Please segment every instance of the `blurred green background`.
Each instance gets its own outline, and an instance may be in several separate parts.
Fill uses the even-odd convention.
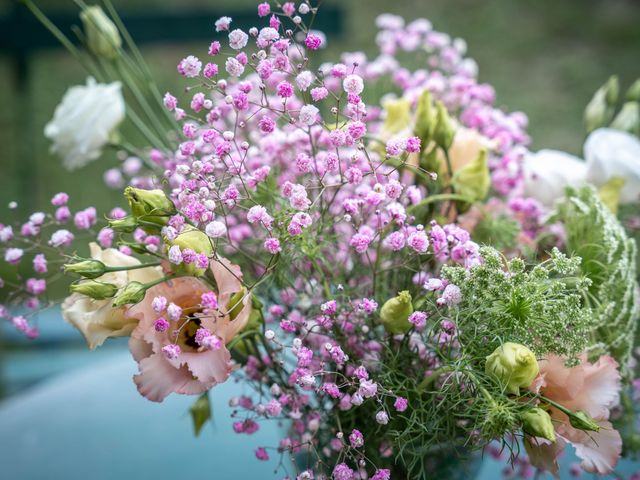
[[[375,16],[386,11],[402,15],[408,20],[423,16],[430,19],[436,29],[467,40],[470,55],[480,64],[480,80],[495,85],[499,105],[528,113],[533,148],[552,147],[579,153],[583,138],[582,111],[594,91],[613,73],[618,74],[624,88],[640,75],[640,2],[636,0],[374,0],[325,1],[342,9],[343,34],[329,38],[329,47],[323,54],[324,59],[337,59],[338,52],[360,50],[374,55]],[[61,48],[37,52],[29,58],[29,80],[18,85],[9,52],[0,50],[0,142],[2,147],[0,183],[0,220],[20,219],[45,204],[54,193],[65,190],[72,195],[71,210],[91,205],[104,209],[121,202],[119,193],[107,189],[102,182],[102,172],[118,163],[115,152],[107,152],[102,159],[79,171],[67,172],[60,167],[60,160],[49,153],[43,129],[68,86],[84,82],[85,73],[69,54]],[[211,10],[211,35],[214,20],[228,8],[255,11],[256,0],[112,0],[121,12],[143,13],[152,10],[183,11],[196,8]],[[187,53],[205,54],[208,42],[204,40],[197,44],[161,45],[147,46],[142,49],[163,90],[181,91],[181,79],[175,72],[175,64]],[[72,12],[76,8],[71,0],[41,0],[38,4],[48,13]],[[10,0],[0,0],[0,15],[7,14],[17,4]],[[18,200],[20,207],[14,212],[8,212],[7,205],[10,200]]]

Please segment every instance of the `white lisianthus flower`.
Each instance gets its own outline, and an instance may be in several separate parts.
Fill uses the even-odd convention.
[[[584,151],[587,168],[587,181],[597,186],[601,186],[616,177],[623,179],[624,183],[620,192],[620,204],[627,204],[640,201],[640,139],[631,134],[618,130],[606,128],[601,128],[592,132],[585,142]]]
[[[76,292],[65,299],[62,305],[62,315],[65,321],[71,324],[81,332],[91,349],[98,347],[109,337],[128,336],[137,324],[137,320],[125,317],[127,307],[113,307],[113,298],[96,300]],[[147,267],[137,269],[109,272],[95,279],[96,281],[111,284],[121,290],[130,282],[150,283],[163,277],[160,267]],[[134,266],[140,264],[138,260],[111,248],[102,250],[96,243],[90,243],[91,258],[101,261],[107,266],[120,267]]]
[[[110,84],[99,84],[93,78],[89,77],[86,85],[73,86],[66,92],[61,102],[56,108],[53,119],[45,126],[45,136],[53,141],[51,151],[61,156],[65,167],[71,170],[81,167],[98,158],[102,154],[102,149],[108,142],[117,127],[125,117],[125,104],[121,91],[121,85],[118,81]]]
[[[640,201],[640,139],[626,132],[608,128],[595,129],[588,137],[584,145],[585,161],[577,157],[561,151],[553,150],[542,150],[536,153],[529,153],[525,158],[524,169],[525,195],[536,199],[546,206],[552,206],[556,199],[564,198],[564,191],[567,186],[577,187],[586,183],[590,183],[597,187],[602,187],[614,178],[621,178],[624,182],[620,194],[619,202],[623,205]]]
[[[558,150],[541,150],[536,153],[530,152],[524,159],[524,180],[525,196],[532,197],[550,208],[556,200],[564,197],[566,187],[570,186],[577,187],[585,183],[587,175],[587,166],[580,158]]]

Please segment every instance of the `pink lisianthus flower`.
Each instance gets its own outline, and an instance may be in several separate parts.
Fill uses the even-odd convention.
[[[217,287],[218,307],[209,309],[201,304],[202,295],[212,291],[206,283],[191,277],[180,277],[152,287],[142,302],[132,307],[128,312],[128,316],[139,320],[131,335],[129,347],[134,359],[138,362],[139,372],[134,379],[140,393],[149,400],[160,402],[171,393],[188,394],[199,394],[226,380],[234,369],[230,353],[226,346],[247,324],[251,309],[250,295],[243,296],[241,309],[232,319],[229,311],[231,298],[235,293],[243,291],[240,268],[225,259],[211,261],[211,268]],[[169,327],[160,331],[154,327],[160,315],[153,308],[153,299],[161,296],[182,309],[180,318],[169,321]],[[198,342],[196,332],[204,328],[222,341],[214,347],[204,342]],[[177,345],[179,354],[175,356],[166,355],[162,348]]]
[[[561,357],[552,355],[539,362],[540,374],[533,383],[531,389],[574,412],[581,411],[590,416],[599,426],[601,430],[588,432],[572,427],[568,416],[553,406],[549,412],[553,421],[557,439],[555,443],[539,438],[529,438],[525,443],[532,464],[538,468],[549,471],[557,476],[558,472],[557,458],[562,452],[566,443],[573,445],[577,455],[582,461],[581,466],[585,471],[604,475],[613,471],[621,455],[622,443],[620,435],[608,420],[611,409],[618,404],[621,385],[617,362],[610,356],[603,356],[594,364],[587,362],[586,356],[582,356],[580,365],[568,369]]]

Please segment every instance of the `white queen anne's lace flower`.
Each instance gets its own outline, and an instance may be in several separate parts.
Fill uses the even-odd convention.
[[[51,151],[62,157],[65,167],[71,170],[81,167],[96,159],[101,155],[103,147],[107,144],[114,131],[124,118],[125,114],[125,105],[121,90],[121,85],[118,81],[110,84],[99,84],[93,78],[89,77],[86,85],[74,86],[69,89],[56,109],[53,118],[45,127],[45,136],[53,141]]]

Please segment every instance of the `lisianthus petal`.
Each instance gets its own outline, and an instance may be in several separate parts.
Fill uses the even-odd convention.
[[[142,339],[137,338],[133,336],[129,338],[128,346],[129,344],[129,349],[135,361],[139,362],[143,359],[150,356],[153,352],[152,345]]]
[[[541,470],[548,471],[558,478],[559,470],[557,459],[564,449],[564,441],[559,438],[553,443],[543,438],[533,437],[526,437],[524,442],[525,448],[529,456],[529,460],[533,466]]]
[[[549,355],[540,361],[539,360],[540,372],[544,377],[544,382],[541,388],[544,395],[560,403],[573,399],[580,393],[584,383],[584,372],[581,366],[570,368],[566,368],[564,358],[554,355]]]
[[[594,418],[599,419],[608,419],[610,408],[616,406],[619,402],[620,383],[621,379],[616,360],[609,356],[602,356],[595,364],[584,363],[583,365],[585,376],[583,391],[580,397],[582,401],[578,408],[584,411]]]
[[[560,426],[557,433],[573,445],[576,451],[576,455],[582,460],[581,466],[585,471],[604,475],[612,472],[620,459],[622,447],[622,440],[619,433],[612,427],[611,423],[604,421],[598,422],[601,428],[598,432],[586,432],[567,426]]]
[[[200,382],[206,384],[210,387],[218,383],[222,383],[227,380],[233,369],[232,365],[230,352],[225,347],[218,350],[208,350],[200,352],[192,352],[183,354],[182,358],[190,371]]]
[[[242,274],[239,266],[233,264],[228,260],[221,257],[211,260],[211,270],[214,276],[218,290],[218,296],[221,297],[235,293],[242,289],[242,285],[240,281],[242,278]]]
[[[186,367],[174,368],[165,358],[162,353],[153,353],[152,355],[139,361],[139,369],[140,373],[134,376],[133,378],[141,395],[152,401],[159,402],[163,401],[170,393],[196,394],[204,391],[208,389],[194,378]]]

